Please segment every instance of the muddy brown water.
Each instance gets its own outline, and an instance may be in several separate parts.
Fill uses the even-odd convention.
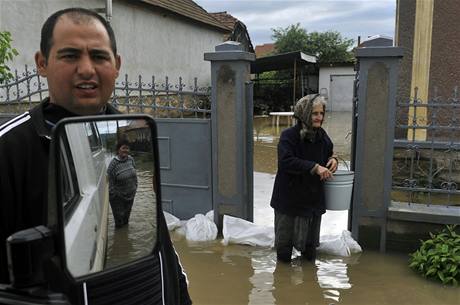
[[[426,280],[411,271],[407,266],[407,254],[382,253],[369,251],[347,258],[319,255],[314,263],[295,258],[291,264],[276,264],[276,253],[270,249],[239,245],[223,246],[219,241],[197,244],[189,243],[181,236],[173,233],[173,240],[189,279],[189,291],[195,304],[263,305],[326,304],[380,304],[384,305],[407,304],[441,304],[458,305],[460,298],[460,288],[445,287],[440,284]]]
[[[209,305],[227,304],[232,305],[283,305],[348,304],[403,305],[416,304],[433,305],[443,304],[456,305],[460,304],[460,288],[446,287],[436,282],[426,280],[408,268],[408,255],[401,253],[383,253],[368,251],[347,258],[319,255],[315,263],[303,261],[297,257],[291,264],[277,264],[275,251],[271,249],[241,245],[222,245],[220,240],[203,243],[193,243],[186,241],[184,237],[173,232],[172,239],[188,276],[190,293],[194,304]],[[254,171],[275,174],[277,163],[276,148],[280,133],[287,125],[282,125],[278,128],[273,126],[269,117],[254,118]],[[334,143],[335,150],[344,160],[349,160],[351,140],[349,133],[351,129],[351,113],[327,113],[324,127]],[[266,212],[266,207],[256,206],[254,215],[264,216],[258,210]],[[269,218],[273,215],[264,215]]]
[[[358,304],[393,305],[397,304],[448,305],[460,305],[460,288],[448,287],[421,277],[408,268],[408,255],[401,253],[383,253],[368,251],[349,257],[342,257],[319,255],[314,263],[295,258],[291,264],[277,264],[274,249],[231,244],[223,246],[220,239],[210,242],[191,243],[182,236],[172,231],[171,236],[189,280],[189,292],[195,305],[275,305]],[[287,125],[272,126],[270,117],[254,119],[254,169],[258,172],[275,174],[277,161],[276,148],[280,133]],[[351,116],[348,112],[340,114],[328,114],[324,127],[334,142],[336,152],[344,159],[349,160],[350,138],[347,134],[351,129]],[[273,219],[272,210],[267,208],[270,203],[255,199],[254,216]],[[136,239],[135,245],[128,245],[134,249],[141,249],[151,244],[142,239]],[[133,229],[130,224],[129,230]]]

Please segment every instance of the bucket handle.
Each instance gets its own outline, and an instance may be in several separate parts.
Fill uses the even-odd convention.
[[[349,165],[348,165],[347,161],[342,158],[338,156],[335,156],[338,160],[343,162],[345,165],[347,169],[347,171],[350,171]]]

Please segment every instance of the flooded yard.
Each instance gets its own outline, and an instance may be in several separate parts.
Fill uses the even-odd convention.
[[[277,305],[354,304],[397,305],[412,304],[437,305],[441,304],[458,305],[460,298],[460,288],[447,287],[421,278],[407,267],[407,255],[366,251],[348,258],[319,256],[315,263],[295,259],[291,264],[277,264],[275,251],[269,249],[238,245],[223,246],[217,241],[204,244],[190,244],[176,234],[174,244],[186,269],[190,283],[189,291],[195,304],[264,305]]]
[[[356,304],[382,304],[389,305],[429,304],[460,305],[460,289],[441,285],[424,279],[408,268],[408,255],[400,253],[382,253],[364,250],[363,253],[347,257],[319,255],[314,263],[295,258],[291,264],[277,264],[274,249],[239,245],[223,246],[220,240],[203,243],[193,243],[186,241],[184,237],[173,232],[172,238],[183,265],[187,272],[190,284],[189,289],[194,304],[209,305],[229,304],[234,305],[275,305]],[[273,226],[273,211],[269,205],[274,176],[277,165],[276,147],[280,133],[285,126],[276,127],[271,125],[271,118],[266,117],[254,119],[254,222],[260,225]],[[334,142],[335,151],[345,160],[349,160],[351,138],[347,135],[351,129],[351,113],[328,113],[324,127]],[[321,233],[339,232],[347,228],[347,213],[340,211],[329,211],[324,215]]]

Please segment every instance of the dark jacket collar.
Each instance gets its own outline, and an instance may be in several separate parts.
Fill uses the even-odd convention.
[[[51,139],[52,129],[53,125],[63,118],[77,116],[76,114],[72,113],[61,107],[57,105],[50,104],[48,96],[38,105],[31,110],[30,111],[31,119],[35,129],[40,137]],[[116,108],[109,104],[105,108],[103,113],[108,115],[113,114],[118,114],[120,113]]]

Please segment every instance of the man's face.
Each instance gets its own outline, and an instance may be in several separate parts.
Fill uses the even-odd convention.
[[[103,25],[96,19],[86,22],[76,23],[65,15],[58,19],[53,32],[52,46],[47,60],[41,52],[36,53],[35,58],[39,74],[47,78],[50,98],[50,102],[61,106],[71,112],[81,115],[97,114],[101,111],[108,101],[114,88],[114,84],[120,68],[120,58],[114,55],[110,47],[109,37]]]

